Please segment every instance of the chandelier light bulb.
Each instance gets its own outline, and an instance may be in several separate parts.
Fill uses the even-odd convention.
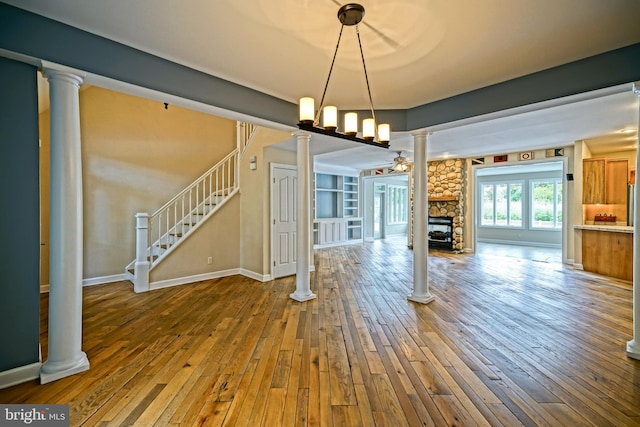
[[[315,116],[314,99],[311,97],[304,97],[300,99],[299,108],[299,121],[302,123],[308,123],[312,124],[315,120]]]
[[[324,129],[328,130],[335,131],[337,127],[337,106],[325,106],[323,109],[323,125]]]
[[[357,113],[353,112],[350,112],[345,114],[345,134],[348,135],[356,135],[358,131],[358,120]]]
[[[363,120],[363,138],[366,140],[373,140],[375,136],[375,122],[373,118],[368,118]]]
[[[382,143],[385,143],[390,141],[390,125],[386,123],[385,123],[378,125],[378,141]]]

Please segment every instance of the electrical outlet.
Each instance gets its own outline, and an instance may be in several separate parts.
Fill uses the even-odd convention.
[[[210,255],[207,259],[207,263],[210,265],[212,264],[213,260],[211,256]]]

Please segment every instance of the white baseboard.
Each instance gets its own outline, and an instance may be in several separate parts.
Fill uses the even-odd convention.
[[[261,282],[266,282],[272,280],[271,274],[262,274],[241,268],[236,268],[220,271],[207,273],[196,275],[164,280],[151,283],[150,288],[151,290],[182,285],[190,283],[235,275],[242,275]],[[128,280],[126,274],[115,275],[83,279],[83,286],[91,286]],[[49,292],[49,285],[41,285],[41,292]],[[308,267],[310,272],[315,271],[315,265],[312,264]]]
[[[253,271],[241,268],[237,268],[235,269],[231,269],[208,273],[165,280],[150,283],[150,290],[160,289],[170,287],[182,285],[212,279],[237,275],[242,275],[257,281],[266,282],[273,280],[272,276],[269,274],[262,274],[254,272]],[[311,272],[315,271],[315,265],[309,265],[309,271]]]
[[[97,277],[93,278],[83,279],[83,286],[90,286],[115,282],[127,280],[126,276],[123,272],[123,274],[119,274],[107,276]]]
[[[476,240],[481,243],[486,243],[501,244],[521,246],[539,247],[552,248],[560,249],[562,247],[561,244],[544,243],[535,242],[517,241],[510,240],[490,239],[480,238]]]
[[[271,280],[272,280],[272,276],[269,274],[264,275],[248,270],[244,269],[240,269],[240,270],[239,274],[261,282],[267,282]]]
[[[122,281],[127,280],[126,274],[119,274],[115,275],[106,276],[91,278],[83,279],[82,286],[91,286]],[[44,285],[40,285],[40,293],[48,293],[50,290],[50,284],[46,284]]]
[[[583,271],[584,269],[583,264],[574,263],[573,266],[574,269],[577,270],[581,270]]]
[[[29,381],[40,378],[40,370],[42,363],[38,362],[11,369],[6,371],[0,372],[0,389],[6,388]]]

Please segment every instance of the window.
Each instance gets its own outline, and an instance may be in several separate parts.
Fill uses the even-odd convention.
[[[489,183],[481,185],[481,189],[482,199],[480,208],[481,210],[481,225],[489,226],[515,227],[519,228],[523,226],[522,219],[522,194],[523,184],[520,182],[507,182],[503,183]]]
[[[547,179],[543,180],[531,180],[531,210],[531,228],[557,229],[562,227],[562,181],[559,179]]]
[[[387,193],[388,201],[387,205],[388,207],[387,223],[391,225],[400,224],[406,224],[408,221],[408,188],[400,186],[388,185]]]

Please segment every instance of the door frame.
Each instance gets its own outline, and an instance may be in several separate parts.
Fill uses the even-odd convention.
[[[477,231],[480,219],[479,210],[479,196],[477,171],[481,169],[506,167],[518,164],[524,165],[529,164],[541,164],[551,162],[555,162],[562,163],[562,198],[563,220],[561,231],[561,251],[563,264],[574,264],[575,250],[582,250],[573,245],[574,259],[568,259],[570,240],[574,239],[573,231],[568,229],[575,223],[574,212],[572,207],[577,196],[581,201],[581,194],[577,195],[573,192],[569,193],[569,183],[566,177],[569,172],[569,157],[565,156],[559,156],[527,161],[523,161],[518,163],[512,162],[501,164],[478,165],[472,168],[467,174],[468,179],[467,186],[468,186],[467,193],[469,199],[467,203],[468,208],[465,214],[465,223],[471,224],[470,232],[471,236],[472,248],[464,248],[474,253],[478,244]],[[470,236],[467,233],[465,237]],[[466,219],[471,218],[471,221]]]

